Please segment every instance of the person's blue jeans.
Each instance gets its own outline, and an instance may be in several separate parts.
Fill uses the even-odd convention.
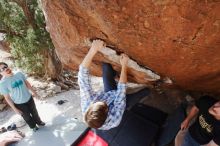
[[[113,90],[117,90],[117,84],[115,80],[116,75],[117,75],[116,71],[112,68],[111,64],[107,63],[103,63],[102,66],[102,72],[104,87],[104,92],[107,92]],[[142,98],[148,95],[149,95],[150,91],[148,88],[145,88],[137,92],[131,94],[127,94],[126,97],[126,106],[127,104],[126,108],[129,109],[134,105],[139,102]]]
[[[200,144],[195,141],[191,136],[188,130],[183,140],[182,146],[200,146]]]

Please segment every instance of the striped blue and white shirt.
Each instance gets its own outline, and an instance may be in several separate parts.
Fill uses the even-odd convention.
[[[94,92],[91,86],[91,80],[88,69],[80,65],[79,70],[78,77],[78,81],[80,89],[81,103],[81,105],[83,116],[92,102],[93,103],[99,101],[105,102],[108,106],[108,115],[106,120],[102,127],[98,128],[101,130],[108,130],[112,128],[116,127],[120,124],[126,105],[126,84],[122,83],[118,83],[117,88],[117,90],[113,90],[108,92],[101,91],[97,92]]]

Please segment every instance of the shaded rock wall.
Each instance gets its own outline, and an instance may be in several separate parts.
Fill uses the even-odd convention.
[[[149,68],[157,73],[162,77],[169,77],[176,86],[186,89],[201,91],[219,92],[220,86],[220,34],[220,4],[219,0],[88,0],[41,0],[44,12],[46,17],[47,29],[49,31],[56,48],[58,55],[65,67],[77,70],[80,63],[88,50],[89,39],[94,38],[102,38],[113,48],[118,52],[124,52],[127,54],[140,65]],[[102,60],[108,58],[98,53],[91,68],[93,74],[100,75],[101,68],[99,64]],[[141,77],[136,76],[140,74],[134,70],[129,72],[130,80],[145,84],[147,81]],[[118,63],[113,63],[116,68],[119,69]]]

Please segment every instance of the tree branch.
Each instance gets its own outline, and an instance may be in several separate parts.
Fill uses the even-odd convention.
[[[34,30],[35,28],[36,30],[37,26],[35,22],[34,16],[34,12],[32,12],[26,1],[27,0],[10,0],[10,2],[14,2],[15,3],[22,8],[23,11],[29,25],[30,24]]]
[[[12,35],[21,37],[22,35],[16,32],[2,29],[0,29],[0,33]]]

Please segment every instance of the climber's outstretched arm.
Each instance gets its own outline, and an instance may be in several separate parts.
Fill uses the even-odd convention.
[[[84,59],[81,64],[81,66],[86,67],[84,68],[89,68],[89,67],[91,63],[93,58],[98,51],[104,47],[104,42],[100,40],[94,40],[92,43],[92,45],[89,51]]]

